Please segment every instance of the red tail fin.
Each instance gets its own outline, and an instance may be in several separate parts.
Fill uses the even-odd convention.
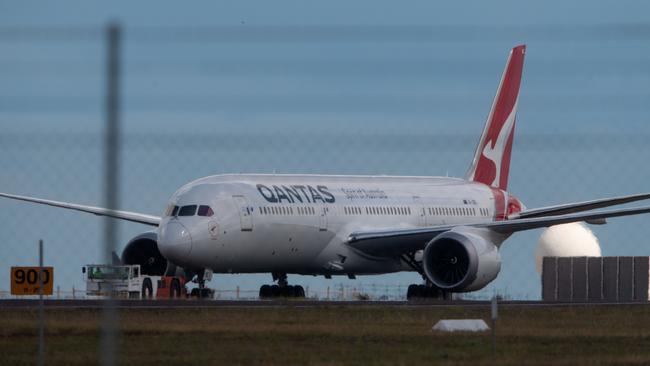
[[[519,45],[512,49],[509,56],[489,115],[471,165],[467,174],[467,179],[483,183],[503,190],[507,190],[508,177],[514,132],[516,111],[526,45]]]

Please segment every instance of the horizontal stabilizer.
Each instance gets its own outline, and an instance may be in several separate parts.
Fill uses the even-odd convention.
[[[509,216],[509,219],[525,218],[529,218],[556,215],[560,215],[585,211],[617,205],[643,200],[650,199],[650,193],[642,193],[644,194],[639,194],[617,197],[586,201],[582,202],[565,204],[532,209],[527,210],[516,213]]]

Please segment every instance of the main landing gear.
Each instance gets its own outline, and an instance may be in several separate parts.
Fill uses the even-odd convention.
[[[409,301],[431,299],[435,299],[450,300],[452,297],[450,292],[442,290],[429,281],[424,273],[421,262],[416,261],[414,253],[411,253],[402,255],[402,260],[414,270],[418,272],[422,277],[424,281],[424,284],[410,284],[407,291],[407,300]]]
[[[443,290],[426,281],[426,284],[413,284],[409,285],[407,292],[407,300],[410,301],[415,300],[434,299],[449,300],[452,298],[451,293]]]
[[[305,298],[305,292],[302,286],[296,285],[289,285],[287,279],[286,273],[272,273],[273,279],[275,281],[277,281],[278,285],[264,285],[260,287],[259,292],[259,298],[264,299],[284,297],[289,298]]]

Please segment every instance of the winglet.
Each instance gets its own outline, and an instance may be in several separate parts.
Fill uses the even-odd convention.
[[[503,190],[507,189],[510,160],[514,134],[516,111],[524,60],[526,45],[518,45],[511,50],[495,97],[482,134],[476,149],[472,163],[466,175],[466,179],[483,183]]]

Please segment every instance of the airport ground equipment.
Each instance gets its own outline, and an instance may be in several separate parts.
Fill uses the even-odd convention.
[[[86,294],[89,296],[108,296],[112,293],[115,297],[136,299],[145,298],[153,298],[157,295],[158,281],[162,278],[158,276],[143,275],[141,270],[140,265],[118,265],[90,264],[83,267],[82,272],[84,273],[86,282]]]
[[[185,285],[186,281],[183,277],[173,276],[161,276],[157,283],[158,285],[156,297],[158,299],[164,299],[183,298],[187,297],[187,291]]]
[[[650,257],[642,256],[633,257],[629,256],[610,256],[606,257],[544,257],[542,268],[542,301],[570,302],[645,302],[649,300]]]

